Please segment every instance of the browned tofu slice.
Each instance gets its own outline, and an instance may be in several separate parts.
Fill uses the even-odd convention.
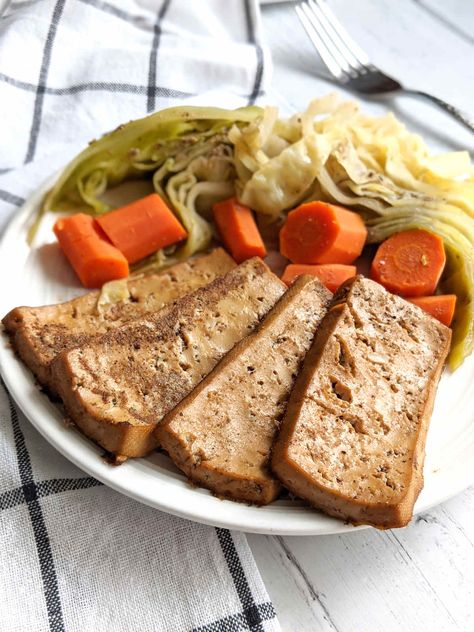
[[[220,248],[210,253],[168,268],[162,272],[128,280],[129,297],[114,304],[106,305],[99,311],[97,306],[99,291],[91,292],[65,303],[39,307],[18,307],[9,312],[3,319],[3,324],[11,339],[14,348],[23,361],[35,375],[39,382],[54,392],[54,384],[51,380],[50,366],[53,359],[62,351],[87,342],[91,337],[114,329],[133,319],[158,310],[190,292],[212,281],[217,277],[231,270],[237,264]]]
[[[211,490],[217,495],[239,501],[264,505],[275,499],[280,491],[280,485],[269,469],[270,450],[284,412],[291,389],[303,359],[310,346],[317,328],[326,311],[331,295],[316,279],[306,276],[298,279],[279,301],[255,332],[243,340],[230,351],[207,377],[165,418],[156,431],[158,442],[169,454],[176,465],[195,483]]]
[[[337,291],[333,305],[322,323],[293,390],[279,436],[273,449],[272,470],[291,492],[329,514],[356,523],[366,523],[381,528],[402,527],[411,519],[415,501],[422,487],[425,441],[438,381],[450,346],[450,330],[420,309],[401,298],[388,293],[381,285],[362,277],[356,277]]]
[[[162,418],[198,384],[236,343],[254,329],[285,291],[285,286],[260,259],[254,258],[247,261],[211,283],[182,298],[169,307],[126,324],[83,345],[61,353],[52,363],[52,373],[54,382],[69,415],[81,430],[111,453],[121,456],[133,457],[145,455],[157,446],[153,431]]]

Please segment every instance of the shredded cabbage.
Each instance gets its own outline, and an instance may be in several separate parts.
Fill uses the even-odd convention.
[[[453,338],[450,356],[450,367],[455,370],[474,348],[474,170],[467,152],[454,152],[432,157],[426,145],[419,136],[410,133],[391,113],[378,118],[362,115],[354,102],[341,102],[334,93],[324,98],[314,100],[305,112],[284,120],[276,118],[274,109],[267,109],[261,118],[245,127],[234,127],[229,135],[235,146],[236,171],[239,179],[236,186],[240,199],[269,221],[281,221],[285,213],[300,202],[321,199],[352,207],[364,216],[369,232],[369,242],[378,243],[394,233],[414,228],[425,228],[443,237],[448,259],[441,285],[445,290],[456,294],[458,298],[453,328]]]
[[[98,315],[102,314],[106,311],[108,307],[117,303],[128,300],[130,297],[130,293],[127,279],[120,279],[107,282],[102,287],[97,301],[96,308]]]

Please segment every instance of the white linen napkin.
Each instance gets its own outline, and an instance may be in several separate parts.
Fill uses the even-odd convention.
[[[105,487],[76,468],[46,443],[18,410],[1,381],[0,392],[0,628],[6,632],[51,630],[73,632],[136,631],[275,631],[281,629],[243,534],[191,523],[148,508]],[[13,213],[43,180],[68,160],[91,139],[125,121],[209,90],[220,90],[234,106],[254,102],[263,92],[269,67],[267,53],[260,43],[259,13],[254,0],[27,0],[6,3],[0,22],[0,233]]]

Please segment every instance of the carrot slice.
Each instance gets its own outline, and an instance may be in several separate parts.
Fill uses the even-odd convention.
[[[448,327],[451,325],[454,314],[457,299],[456,295],[449,294],[451,295],[442,295],[426,296],[408,299],[406,299],[418,306]]]
[[[433,295],[444,268],[446,260],[443,241],[439,236],[424,230],[415,229],[394,234],[380,245],[371,266],[371,278],[383,285],[386,289],[395,294],[407,297]]]
[[[87,288],[100,288],[106,281],[127,277],[129,273],[129,268],[127,260],[121,252],[111,244],[94,219],[88,215],[80,213],[57,220],[53,228],[55,234],[64,253],[74,269],[82,284]]]
[[[214,204],[213,209],[214,219],[219,231],[221,238],[235,260],[239,263],[254,256],[266,257],[266,249],[251,210],[247,207],[239,203],[236,198],[231,198]]]
[[[154,193],[127,205],[98,217],[97,221],[110,240],[125,256],[129,263],[134,263],[164,247],[174,244],[186,238],[187,234],[185,230],[158,194]]]
[[[367,230],[362,219],[358,214],[338,206],[317,201],[303,204],[289,213],[286,221],[280,232],[280,252],[294,263],[313,264],[322,264],[331,263],[350,264],[361,254],[367,235]]]
[[[351,265],[337,264],[307,265],[303,264],[289,264],[286,268],[281,280],[289,286],[293,283],[298,276],[306,274],[316,276],[326,288],[334,293],[342,283],[356,275],[357,273],[356,267]]]

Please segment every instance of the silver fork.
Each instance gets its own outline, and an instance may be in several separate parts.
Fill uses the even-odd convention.
[[[384,73],[371,62],[368,56],[352,39],[330,9],[325,0],[302,0],[295,8],[297,15],[312,43],[332,75],[341,85],[355,92],[369,96],[379,96],[390,94],[402,93],[429,100],[450,114],[470,130],[474,132],[474,121],[455,107],[437,97],[425,92],[406,88],[397,80]]]

